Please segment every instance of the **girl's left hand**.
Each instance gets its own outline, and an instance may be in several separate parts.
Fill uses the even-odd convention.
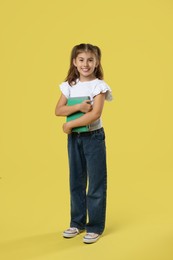
[[[70,124],[71,123],[67,122],[63,124],[63,129],[64,133],[69,134],[71,133],[72,129],[70,126]]]

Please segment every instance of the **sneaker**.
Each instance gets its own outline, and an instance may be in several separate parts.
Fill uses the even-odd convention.
[[[83,239],[83,242],[88,244],[96,242],[100,237],[100,235],[96,233],[86,233],[86,234]]]
[[[63,235],[64,238],[72,238],[76,236],[82,232],[84,230],[79,230],[79,229],[74,227],[70,227],[70,228],[64,231],[62,235]]]

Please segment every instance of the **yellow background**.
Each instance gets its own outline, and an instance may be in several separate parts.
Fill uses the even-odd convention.
[[[0,48],[1,71],[0,84],[0,188],[0,255],[1,260],[47,259],[73,259],[148,260],[173,260],[173,209],[172,205],[173,193],[172,189],[173,173],[173,124],[172,120],[173,104],[173,76],[173,2],[169,0],[121,1],[111,0],[65,1],[55,0],[0,0],[0,29],[1,33]],[[81,235],[71,240],[66,240],[61,237],[61,232],[69,225],[69,204],[68,171],[66,144],[66,137],[61,128],[64,118],[55,118],[54,109],[60,94],[58,86],[64,79],[67,73],[71,49],[74,45],[85,42],[99,45],[103,54],[102,62],[106,81],[112,88],[115,101],[105,104],[103,115],[104,128],[107,134],[108,176],[108,192],[107,225],[104,235],[97,244],[87,246],[83,244]]]

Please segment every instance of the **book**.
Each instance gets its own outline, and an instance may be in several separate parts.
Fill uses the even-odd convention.
[[[74,97],[68,98],[67,103],[68,106],[73,106],[73,105],[82,103],[85,100],[90,100],[90,97],[88,96],[84,96],[80,97]],[[66,122],[72,121],[70,120],[74,120],[82,116],[83,114],[84,116],[84,113],[80,111],[78,111],[74,113],[68,116],[67,115]],[[85,132],[89,131],[89,126],[79,126],[81,127],[76,127],[72,129],[72,132]]]

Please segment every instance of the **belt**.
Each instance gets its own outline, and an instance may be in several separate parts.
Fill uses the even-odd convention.
[[[88,136],[93,134],[102,132],[103,131],[103,127],[101,128],[96,130],[85,132],[72,132],[71,135],[78,136]]]

